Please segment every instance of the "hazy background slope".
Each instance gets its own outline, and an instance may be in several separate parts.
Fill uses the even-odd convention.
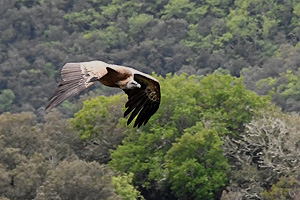
[[[129,1],[86,1],[64,0],[47,1],[29,0],[0,0],[0,9],[0,112],[9,111],[15,112],[26,111],[33,111],[41,114],[47,99],[60,80],[60,71],[65,62],[87,61],[97,59],[116,64],[131,66],[148,73],[155,72],[161,76],[167,73],[184,72],[191,74],[204,75],[220,68],[228,70],[224,72],[236,76],[243,75],[245,83],[248,88],[262,94],[267,94],[270,89],[275,88],[274,101],[284,109],[290,111],[299,111],[300,107],[294,105],[299,100],[298,67],[300,63],[298,46],[299,38],[300,4],[296,1],[252,1],[248,0],[226,1],[203,1],[173,0],[145,1],[141,0]],[[292,82],[285,75],[287,69],[297,80],[292,86],[288,86]],[[256,82],[269,77],[276,79],[261,81],[258,88]],[[110,94],[110,92],[99,90],[95,93],[102,94]]]

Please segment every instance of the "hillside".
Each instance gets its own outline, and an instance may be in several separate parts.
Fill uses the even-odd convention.
[[[286,111],[299,111],[299,94],[298,74],[299,58],[299,30],[300,4],[295,1],[207,1],[203,2],[185,0],[135,1],[68,1],[62,0],[50,1],[16,0],[12,1],[1,0],[1,13],[0,72],[0,102],[6,106],[0,106],[0,112],[9,111],[15,112],[26,111],[33,111],[37,113],[39,109],[43,109],[51,91],[55,88],[60,80],[60,71],[65,62],[87,61],[96,59],[127,66],[131,66],[147,73],[155,72],[163,76],[167,73],[179,73],[184,72],[190,74],[204,75],[221,68],[229,71],[231,75],[238,76],[243,75],[245,83],[248,88],[262,94],[267,94],[270,89],[275,88],[274,101]],[[296,77],[296,83],[285,77],[288,69]],[[273,81],[259,81],[272,76]],[[110,94],[98,90],[98,94]],[[257,82],[262,83],[257,87]]]
[[[190,199],[223,200],[252,199],[257,200],[300,199],[300,176],[298,168],[300,163],[300,118],[298,114],[300,109],[300,3],[295,0],[207,0],[203,1],[187,0],[131,0],[90,0],[86,1],[70,0],[0,0],[0,200],[25,199],[45,200],[52,199],[129,199],[165,200],[172,199],[186,200]],[[152,75],[161,82],[162,101],[159,109],[146,126],[137,129],[127,125],[123,115],[126,95],[117,90],[96,84],[79,96],[68,100],[49,113],[44,112],[48,99],[61,80],[60,71],[64,63],[99,60],[120,65],[129,66]]]

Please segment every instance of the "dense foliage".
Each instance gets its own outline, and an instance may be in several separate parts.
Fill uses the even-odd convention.
[[[220,194],[226,184],[227,179],[226,175],[228,167],[227,162],[222,153],[222,142],[220,136],[229,135],[235,135],[243,131],[244,124],[250,121],[255,114],[255,110],[267,105],[267,100],[259,97],[253,93],[246,90],[241,79],[235,78],[228,75],[218,75],[214,74],[203,78],[183,75],[171,77],[169,74],[165,79],[158,77],[161,83],[162,89],[162,105],[158,112],[149,123],[153,124],[137,131],[133,128],[119,147],[112,154],[111,166],[119,171],[126,173],[134,173],[134,183],[140,186],[145,191],[146,199],[165,199],[172,198],[187,199],[191,198],[198,199],[212,199]]]
[[[23,113],[17,114],[5,113],[0,115],[1,189],[2,196],[11,199],[33,198],[38,199],[60,198],[65,199],[69,198],[132,199],[140,198],[151,199],[203,199],[262,198],[271,199],[275,196],[292,198],[291,194],[298,196],[297,183],[299,174],[297,169],[299,153],[299,117],[281,113],[275,106],[270,106],[269,97],[259,97],[253,92],[246,90],[241,78],[218,73],[204,77],[181,75],[169,75],[165,78],[159,77],[163,90],[161,108],[150,120],[148,125],[139,129],[126,126],[126,119],[122,118],[123,105],[126,99],[125,94],[108,97],[98,97],[85,101],[82,109],[67,122],[57,110],[48,114],[44,123],[39,123],[33,113]]]
[[[0,6],[0,99],[1,103],[0,112],[11,111],[15,112],[26,111],[32,111],[40,116],[51,91],[57,86],[61,67],[67,62],[85,61],[99,59],[107,62],[131,66],[148,73],[154,71],[161,76],[171,72],[184,72],[191,74],[204,75],[220,68],[227,69],[233,75],[238,76],[243,75],[248,88],[257,92],[265,94],[269,88],[256,87],[256,83],[269,77],[280,78],[282,73],[290,69],[292,74],[297,75],[299,62],[299,33],[300,5],[296,0],[284,1],[275,0],[269,1],[248,0],[228,1],[218,0],[212,1],[170,0],[148,1],[141,0],[127,1],[112,0],[98,1],[85,1],[63,0],[48,1],[34,0],[0,0]],[[299,111],[299,106],[290,107],[291,102],[299,103],[299,99],[291,95],[287,98],[278,92],[273,100],[288,111]],[[60,108],[69,117],[79,108],[67,106]],[[112,94],[104,89],[98,89],[95,94]],[[283,87],[289,83],[284,82]],[[5,106],[1,105],[5,100]]]
[[[300,111],[300,55],[299,35],[300,3],[295,0],[226,0],[207,0],[203,1],[185,0],[159,0],[155,1],[135,0],[90,0],[86,1],[64,0],[45,1],[41,0],[0,0],[0,199],[35,199],[39,200],[54,199],[182,199],[215,199],[226,200],[249,199],[300,199],[299,157],[300,153],[300,116],[296,113],[291,114],[280,111]],[[126,126],[126,120],[122,117],[127,96],[118,90],[107,88],[98,84],[83,94],[75,101],[67,101],[49,113],[43,113],[47,99],[60,80],[60,68],[67,62],[87,61],[96,59],[132,67],[153,75],[161,82],[162,100],[160,108],[145,127],[138,129]],[[277,106],[271,104],[271,99]]]

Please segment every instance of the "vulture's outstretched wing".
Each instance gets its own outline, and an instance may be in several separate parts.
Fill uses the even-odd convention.
[[[91,62],[71,63],[65,64],[62,70],[62,81],[49,99],[50,102],[46,108],[46,112],[50,110],[61,103],[68,98],[78,94],[90,86],[96,81],[100,81],[104,85],[111,87],[127,88],[129,89],[123,89],[128,96],[128,102],[124,105],[127,109],[124,114],[126,117],[130,112],[131,114],[126,124],[130,124],[137,115],[137,117],[133,127],[145,125],[153,114],[158,110],[160,103],[160,85],[158,81],[151,76],[128,67],[114,65],[110,65],[101,61],[89,61]],[[132,84],[133,79],[138,83],[138,87],[133,87],[127,84]]]
[[[141,84],[141,88],[131,89],[124,89],[124,91],[128,96],[128,100],[125,106],[127,109],[124,114],[124,118],[131,112],[132,112],[127,122],[127,125],[131,123],[135,116],[137,116],[136,120],[134,124],[134,127],[138,126],[139,127],[144,124],[145,125],[153,114],[158,110],[160,103],[161,96],[160,91],[160,85],[158,81],[152,77],[148,75],[135,70],[134,76],[134,80]]]
[[[101,66],[102,63],[98,62],[83,62],[81,63],[68,63],[63,66],[61,73],[63,79],[60,83],[58,87],[53,94],[49,99],[50,102],[46,108],[46,111],[48,111],[60,104],[65,100],[70,97],[78,94],[90,86],[102,76],[106,74],[107,72],[106,68]]]

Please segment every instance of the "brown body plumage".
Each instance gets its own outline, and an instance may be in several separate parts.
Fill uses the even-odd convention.
[[[101,61],[89,61],[91,62],[69,63],[65,64],[61,71],[62,81],[49,99],[50,101],[49,105],[46,107],[46,111],[50,110],[61,103],[68,98],[78,94],[90,86],[96,81],[98,81],[109,87],[120,87],[128,96],[128,102],[124,105],[127,109],[124,114],[125,117],[132,111],[127,123],[129,125],[136,115],[137,117],[134,125],[139,127],[143,124],[145,125],[153,114],[158,110],[160,102],[160,86],[158,80],[149,75],[138,71],[132,68],[121,66],[108,64]]]

